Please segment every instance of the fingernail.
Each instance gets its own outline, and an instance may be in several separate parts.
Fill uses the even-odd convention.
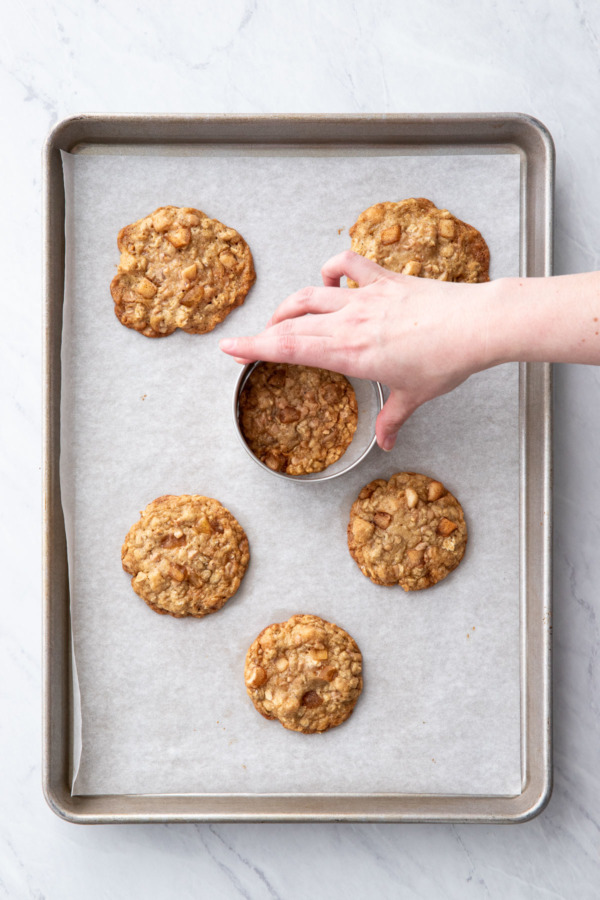
[[[384,451],[388,452],[392,450],[395,442],[395,437],[387,435],[383,440],[381,447]]]
[[[219,348],[226,352],[234,350],[237,343],[235,339],[221,339],[219,342]]]

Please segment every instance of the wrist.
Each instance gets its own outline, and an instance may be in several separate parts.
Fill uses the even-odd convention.
[[[519,277],[505,277],[477,286],[477,296],[473,296],[473,308],[476,334],[473,363],[478,371],[503,363],[518,361],[528,361],[532,343],[532,323],[530,319],[535,309],[535,299],[532,295],[533,280]]]
[[[460,295],[461,302],[457,303],[456,340],[466,371],[475,372],[505,362],[565,362],[600,365],[600,272],[564,276],[502,278],[484,284],[459,286],[469,292]]]

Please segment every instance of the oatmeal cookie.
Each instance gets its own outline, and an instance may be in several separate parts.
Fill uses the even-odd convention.
[[[388,482],[382,479],[375,480],[365,486],[352,506],[347,533],[349,550],[362,572],[377,585],[399,585],[406,591],[419,590],[435,584],[443,579],[457,567],[464,555],[467,539],[467,530],[462,509],[455,497],[440,482],[421,474],[402,472],[392,476]]]
[[[249,247],[238,232],[194,208],[167,206],[120,230],[117,241],[121,256],[117,273],[111,282],[111,292],[115,305],[115,313],[123,325],[136,330],[148,337],[163,337],[179,328],[194,335],[209,332],[235,308],[241,305],[255,280],[253,260]]]
[[[350,383],[343,375],[319,368],[267,362],[262,362],[253,369],[245,383],[239,399],[239,418],[241,430],[250,449],[270,469],[292,475],[299,475],[321,471],[341,457],[351,442],[357,425],[358,411],[355,393]]]
[[[278,719],[285,728],[305,733],[322,732],[345,721],[350,715],[362,690],[362,658],[359,648],[351,636],[341,628],[314,615],[294,615],[287,622],[270,625],[261,632],[248,650],[245,665],[245,682],[248,693],[256,709],[267,719]]]
[[[445,281],[475,283],[489,281],[489,250],[484,239],[476,229],[458,219],[445,209],[438,209],[429,199],[412,198],[397,202],[384,202],[376,204],[362,212],[350,230],[352,250],[395,272]],[[358,287],[357,283],[349,279],[349,287]]]
[[[122,566],[132,576],[131,583],[134,590],[155,612],[180,617],[190,616],[201,617],[218,611],[238,589],[249,562],[249,545],[244,531],[230,512],[214,499],[196,495],[166,495],[153,500],[141,514],[141,519],[129,530],[122,548]]]

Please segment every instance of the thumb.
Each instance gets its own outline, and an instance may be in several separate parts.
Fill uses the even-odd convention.
[[[393,390],[384,405],[376,420],[376,435],[378,444],[384,451],[390,451],[394,446],[399,428],[407,420],[414,410],[414,406],[409,405],[405,397],[398,391]]]

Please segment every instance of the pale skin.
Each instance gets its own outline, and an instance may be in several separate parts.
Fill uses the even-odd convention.
[[[263,332],[254,336],[222,340],[219,347],[242,363],[258,360],[317,366],[352,376],[380,381],[391,391],[376,423],[377,442],[383,450],[392,450],[400,427],[420,405],[455,388],[473,374],[505,362],[562,362],[600,365],[600,272],[542,278],[504,278],[481,284],[456,284],[396,274],[349,250],[330,259],[322,268],[323,287],[307,287],[292,294],[278,306]],[[359,284],[358,290],[339,286],[341,277],[348,276]]]

